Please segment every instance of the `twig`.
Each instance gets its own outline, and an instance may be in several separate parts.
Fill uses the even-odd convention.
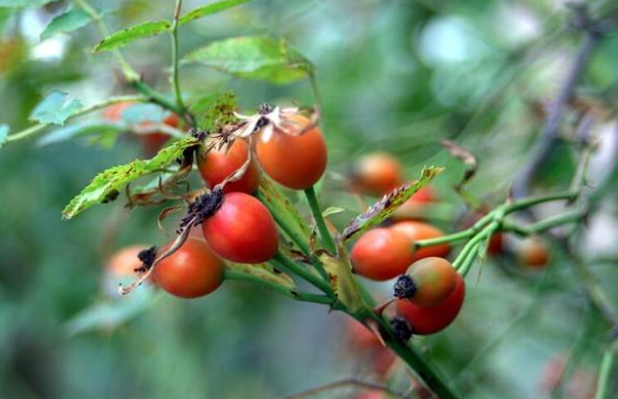
[[[235,271],[230,269],[225,269],[225,278],[231,280],[256,283],[295,300],[322,304],[333,305],[333,299],[323,295],[301,292],[299,292],[294,289],[259,278],[249,274]]]
[[[611,377],[611,375],[616,356],[618,352],[618,339],[615,339],[610,345],[608,349],[605,352],[601,364],[599,372],[599,376],[597,384],[597,388],[596,392],[595,399],[605,399],[609,398],[607,390],[608,386],[611,381],[615,381]]]
[[[531,181],[538,169],[543,163],[551,151],[557,140],[561,119],[567,104],[572,97],[576,85],[589,59],[601,39],[599,33],[591,29],[586,29],[583,41],[576,55],[565,80],[557,96],[549,108],[548,115],[538,140],[534,148],[529,161],[520,172],[513,185],[513,193],[515,198],[521,198],[527,195]]]
[[[574,271],[582,287],[591,306],[598,310],[601,314],[611,325],[613,330],[612,334],[618,334],[618,314],[605,295],[604,292],[594,277],[587,269],[584,262],[565,239],[560,240],[566,252],[572,260],[571,264],[573,265]]]
[[[114,104],[125,102],[147,102],[149,99],[141,95],[135,95],[131,96],[124,96],[112,97],[102,102],[96,103],[84,108],[68,117],[67,121],[107,107]],[[52,126],[55,125],[51,123],[40,123],[8,136],[5,142],[10,142],[20,140],[39,133]]]
[[[319,203],[313,186],[312,186],[304,190],[304,191],[312,213],[320,234],[321,239],[323,244],[328,251],[333,254],[336,254],[337,247],[326,225],[320,209]]]
[[[81,7],[92,19],[96,24],[103,37],[104,38],[108,37],[110,33],[102,18],[102,15],[93,7],[89,4],[87,0],[75,0],[75,3]],[[118,49],[114,49],[112,52],[117,61],[120,65],[123,72],[128,81],[139,80],[139,75],[129,64]]]
[[[171,30],[172,46],[172,70],[171,81],[174,92],[176,104],[184,113],[185,107],[182,98],[180,89],[178,69],[178,49],[179,45],[178,40],[178,22],[182,6],[183,0],[177,0],[176,3],[173,17],[173,21]]]
[[[409,396],[396,392],[385,386],[367,382],[358,379],[350,378],[326,384],[319,387],[309,389],[305,391],[282,398],[280,399],[301,399],[313,396],[326,392],[348,386],[363,388],[364,389],[380,391],[392,397],[399,398],[408,398]]]

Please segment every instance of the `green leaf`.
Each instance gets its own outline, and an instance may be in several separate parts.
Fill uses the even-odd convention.
[[[84,136],[107,136],[111,134],[117,134],[126,130],[125,126],[119,124],[115,124],[95,122],[82,122],[53,130],[38,140],[36,144],[43,146],[57,143]]]
[[[93,52],[107,51],[124,46],[136,40],[156,35],[168,31],[171,27],[170,22],[161,20],[163,21],[148,21],[141,24],[130,27],[120,31],[116,32],[104,39],[94,47]]]
[[[230,262],[226,262],[226,266],[232,270],[242,273],[254,276],[262,280],[266,281],[294,290],[297,288],[291,277],[284,273],[275,270],[271,265],[266,263],[254,264],[242,264]]]
[[[322,216],[325,218],[329,216],[341,213],[346,211],[345,209],[340,207],[331,206],[327,208],[322,212]]]
[[[162,122],[170,113],[158,105],[145,103],[137,103],[129,106],[121,112],[121,118],[128,123],[136,125],[146,122],[156,123]]]
[[[110,330],[122,325],[141,314],[151,307],[155,305],[157,297],[151,287],[143,286],[129,295],[115,300],[109,300],[94,304],[76,315],[65,324],[64,329],[67,334],[71,336],[86,332],[105,329]]]
[[[40,36],[42,41],[47,39],[58,33],[67,33],[78,29],[86,25],[91,19],[89,15],[82,9],[73,9],[53,19],[47,26]]]
[[[368,210],[351,221],[338,238],[343,242],[347,241],[366,230],[380,223],[391,215],[418,190],[429,183],[435,176],[442,172],[443,168],[433,167],[423,169],[419,180],[406,183],[385,196],[378,202],[371,206]]]
[[[199,140],[189,137],[175,142],[161,150],[157,155],[148,160],[136,160],[128,164],[117,166],[106,170],[100,173],[66,206],[62,213],[63,218],[70,219],[91,206],[100,203],[111,193],[115,191],[121,191],[129,182],[149,174],[157,172],[175,162],[177,158],[181,157],[187,148],[200,145]]]
[[[4,124],[3,124],[1,125],[0,126],[0,147],[1,149],[8,136],[10,129],[8,125]]]
[[[362,304],[362,300],[358,292],[358,288],[356,280],[352,272],[352,268],[345,249],[341,245],[338,251],[341,257],[339,259],[325,251],[318,256],[328,275],[334,293],[337,297],[346,307],[350,312],[354,312],[358,310]]]
[[[200,7],[193,10],[183,16],[179,20],[179,25],[183,25],[188,22],[200,18],[216,13],[220,12],[225,10],[248,2],[253,0],[223,0],[217,2]]]
[[[191,104],[190,109],[193,114],[198,116],[198,127],[202,130],[212,131],[216,129],[217,125],[222,125],[238,121],[234,113],[237,108],[237,100],[234,92],[228,91],[226,92],[216,93],[205,96],[198,99]]]
[[[12,7],[16,8],[37,7],[41,6],[56,0],[0,0],[0,7]]]
[[[83,107],[82,103],[76,99],[71,99],[69,102],[67,98],[68,94],[58,91],[53,91],[40,103],[34,109],[29,118],[32,121],[37,121],[42,123],[62,125],[71,116],[79,112]]]
[[[242,78],[264,80],[272,83],[281,84],[290,83],[307,77],[313,70],[312,64],[303,56],[291,48],[283,39],[277,40],[266,37],[238,37],[215,42],[205,47],[196,50],[187,55],[183,60],[184,63],[198,63],[220,71]]]

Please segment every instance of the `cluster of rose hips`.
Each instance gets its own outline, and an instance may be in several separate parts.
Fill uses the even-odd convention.
[[[416,248],[415,243],[445,236],[440,229],[422,220],[424,207],[437,200],[437,196],[430,186],[424,186],[397,210],[391,224],[367,231],[357,241],[349,254],[356,274],[375,281],[384,281],[396,278],[393,292],[396,299],[397,316],[405,321],[415,335],[425,335],[439,332],[451,324],[460,312],[465,298],[465,283],[463,278],[446,258],[451,249],[447,242]],[[351,185],[359,194],[385,195],[404,183],[403,166],[392,156],[384,151],[363,156],[353,167],[351,173]],[[548,262],[548,250],[544,243],[534,236],[520,243],[518,256],[522,264],[532,267],[542,267]],[[498,232],[490,238],[487,250],[491,255],[502,252],[503,242],[502,233]],[[477,212],[462,220],[461,227],[468,228],[484,215]]]
[[[327,151],[322,131],[294,109],[283,110],[270,106],[263,106],[255,116],[245,117],[245,123],[232,134],[220,132],[206,136],[196,159],[197,167],[206,187],[204,193],[191,201],[181,227],[191,232],[178,248],[176,239],[158,250],[154,247],[138,252],[138,261],[127,262],[136,271],[149,274],[149,280],[171,294],[182,298],[194,298],[209,294],[220,286],[224,278],[225,262],[257,264],[271,260],[279,252],[279,235],[275,221],[268,208],[252,195],[258,190],[262,170],[273,180],[288,189],[301,190],[311,187],[323,176],[327,162]],[[406,340],[411,334],[424,335],[441,331],[453,322],[461,310],[465,295],[465,283],[463,278],[446,258],[451,248],[447,242],[417,249],[415,244],[419,241],[444,237],[444,232],[429,223],[417,220],[426,204],[437,201],[432,188],[425,186],[401,206],[389,226],[375,228],[364,233],[352,247],[350,257],[355,273],[372,280],[383,281],[397,278],[394,285],[397,315],[392,321],[394,329]],[[374,153],[361,158],[354,166],[350,182],[355,191],[372,195],[386,195],[405,182],[399,162],[387,153]],[[156,131],[143,137],[145,149],[149,152],[158,150],[169,137]],[[105,111],[108,120],[118,121],[128,104],[120,104]],[[538,265],[546,263],[539,245],[526,253],[534,253],[525,262]],[[490,252],[501,250],[502,238],[498,232],[490,244]],[[172,114],[162,123],[178,126],[178,118]],[[131,253],[135,256],[136,249],[131,247]]]
[[[250,264],[258,264],[271,260],[279,250],[279,235],[275,221],[269,210],[253,195],[258,189],[261,171],[265,172],[271,179],[289,189],[300,190],[310,187],[318,181],[324,173],[327,162],[327,150],[322,132],[305,117],[293,110],[287,111],[272,107],[264,107],[246,137],[213,135],[212,139],[207,136],[202,146],[206,151],[198,151],[197,166],[206,186],[206,193],[189,204],[190,222],[183,227],[192,230],[180,247],[172,248],[174,240],[160,249],[153,248],[138,251],[139,262],[127,262],[138,272],[146,272],[153,266],[151,281],[170,294],[185,298],[195,298],[209,294],[220,286],[224,277],[225,261]],[[159,132],[144,136],[149,150],[161,145],[168,139]],[[105,112],[108,120],[118,120],[126,103]],[[276,123],[266,119],[271,112],[279,119]],[[168,118],[164,123],[172,124],[178,119]],[[156,257],[161,257],[154,268]],[[195,230],[201,225],[201,232]],[[130,250],[135,255],[135,247]]]

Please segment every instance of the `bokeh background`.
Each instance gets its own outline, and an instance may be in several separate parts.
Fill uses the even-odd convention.
[[[376,381],[347,343],[344,319],[317,305],[292,302],[273,293],[241,283],[228,283],[214,294],[200,300],[180,300],[147,288],[121,299],[103,289],[108,254],[131,243],[163,243],[167,238],[156,228],[157,206],[123,213],[121,201],[96,207],[70,221],[61,221],[60,210],[101,170],[142,156],[138,142],[126,135],[113,142],[94,142],[87,138],[44,145],[35,138],[5,145],[0,151],[0,397],[9,399],[133,397],[148,398],[277,398],[349,376]],[[346,209],[332,219],[340,227],[361,209],[342,181],[352,159],[375,150],[389,151],[401,161],[409,178],[415,178],[425,164],[447,167],[434,185],[443,206],[433,221],[446,231],[454,231],[466,207],[452,187],[462,176],[463,166],[438,144],[447,137],[470,149],[479,158],[479,171],[466,188],[473,195],[495,204],[505,199],[511,181],[527,160],[547,114],[547,105],[557,95],[583,36],[571,23],[574,13],[562,0],[390,0],[257,0],[180,28],[181,55],[210,42],[232,36],[260,34],[284,38],[314,63],[322,99],[323,127],[329,146],[329,170],[319,189],[325,203]],[[469,293],[461,316],[447,331],[416,341],[467,398],[549,398],[543,384],[552,361],[577,354],[577,371],[594,380],[607,338],[607,324],[589,306],[567,258],[556,248],[549,268],[538,272],[521,269],[510,252],[475,267],[469,278]],[[52,18],[71,6],[62,0],[39,8],[0,8],[0,120],[16,132],[28,126],[28,114],[51,89],[66,91],[86,104],[131,91],[125,87],[112,56],[89,51],[101,38],[93,25],[41,41],[39,35]],[[589,169],[591,187],[614,170],[618,140],[615,116],[618,87],[618,36],[610,32],[603,38],[581,74],[576,92],[579,103],[571,103],[563,121],[565,135],[536,174],[534,190],[540,192],[567,186],[577,165],[577,148],[572,139],[582,111],[593,118],[591,133],[600,144]],[[610,301],[618,306],[616,190],[618,178],[610,175],[601,206],[578,241],[588,269],[601,284]],[[197,65],[181,68],[181,85],[188,94],[205,94],[227,88],[236,91],[241,107],[249,113],[262,102],[312,104],[314,100],[308,81],[284,86],[233,78]],[[169,93],[169,38],[164,35],[132,44],[123,53],[146,80]],[[171,18],[173,1],[93,1],[113,31],[147,20]],[[403,366],[390,377],[392,386],[405,392],[407,378]],[[589,1],[593,16],[611,13],[610,1]],[[338,390],[320,396],[352,398],[352,390]],[[371,284],[377,294],[387,296],[390,284]],[[185,11],[205,2],[186,0]],[[586,399],[591,396],[576,396],[565,389],[561,396]],[[290,195],[308,215],[303,199]],[[516,248],[515,237],[506,242]]]

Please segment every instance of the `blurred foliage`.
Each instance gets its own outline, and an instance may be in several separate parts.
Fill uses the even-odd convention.
[[[161,243],[168,239],[157,230],[158,207],[140,208],[127,214],[120,202],[97,206],[69,222],[61,221],[61,210],[98,172],[141,156],[141,147],[133,135],[123,135],[111,149],[91,145],[87,138],[40,146],[30,139],[3,146],[0,159],[0,398],[98,398],[102,397],[195,398],[274,398],[358,373],[357,357],[346,349],[343,322],[316,305],[297,303],[250,285],[232,282],[206,299],[185,302],[152,290],[127,304],[104,290],[106,260],[114,250],[135,243]],[[467,190],[492,204],[504,201],[514,176],[525,163],[547,113],[546,104],[556,96],[582,35],[569,24],[573,12],[561,2],[550,0],[491,1],[369,0],[308,1],[256,0],[182,26],[179,32],[181,58],[225,38],[244,36],[282,38],[313,65],[322,100],[323,126],[329,146],[329,169],[319,192],[324,202],[345,210],[329,217],[340,229],[362,209],[355,197],[347,192],[343,176],[355,156],[380,149],[393,153],[405,166],[406,175],[414,179],[426,164],[446,168],[434,184],[441,200],[452,209],[434,221],[447,231],[456,231],[464,205],[453,188],[462,178],[466,168],[438,144],[446,137],[473,151],[480,165]],[[551,266],[544,272],[522,271],[511,254],[488,259],[478,279],[474,268],[463,313],[448,331],[414,341],[434,359],[466,398],[548,398],[541,386],[546,365],[557,357],[577,352],[584,335],[585,345],[577,366],[596,374],[608,326],[589,307],[567,257],[556,248]],[[0,0],[0,121],[14,133],[31,125],[28,117],[54,89],[88,104],[131,92],[110,52],[91,53],[102,38],[93,25],[72,21],[71,29],[44,28],[71,8],[64,0],[30,8],[2,8],[25,1]],[[590,165],[590,186],[609,173],[598,218],[593,218],[579,241],[586,265],[614,304],[618,305],[616,185],[616,107],[618,95],[618,34],[604,35],[576,89],[576,99],[594,98],[596,102],[584,102],[585,114],[595,118],[591,129],[600,146]],[[223,90],[233,90],[244,113],[251,113],[261,102],[314,104],[310,81],[301,79],[285,86],[233,78],[195,63],[181,67],[181,86],[191,104],[212,104]],[[566,186],[578,162],[577,127],[583,112],[573,102],[563,124],[564,135],[538,174],[537,190]],[[122,51],[145,81],[169,93],[169,37],[160,35],[127,44]],[[93,0],[113,32],[148,21],[171,19],[174,3],[167,1]],[[609,13],[605,1],[589,1],[593,14]],[[407,379],[402,367],[391,381],[405,391]],[[388,296],[389,284],[368,284],[377,293]],[[102,123],[100,112],[81,119],[80,123]],[[186,0],[186,11],[205,5],[204,1]],[[202,128],[213,124],[206,114]]]

